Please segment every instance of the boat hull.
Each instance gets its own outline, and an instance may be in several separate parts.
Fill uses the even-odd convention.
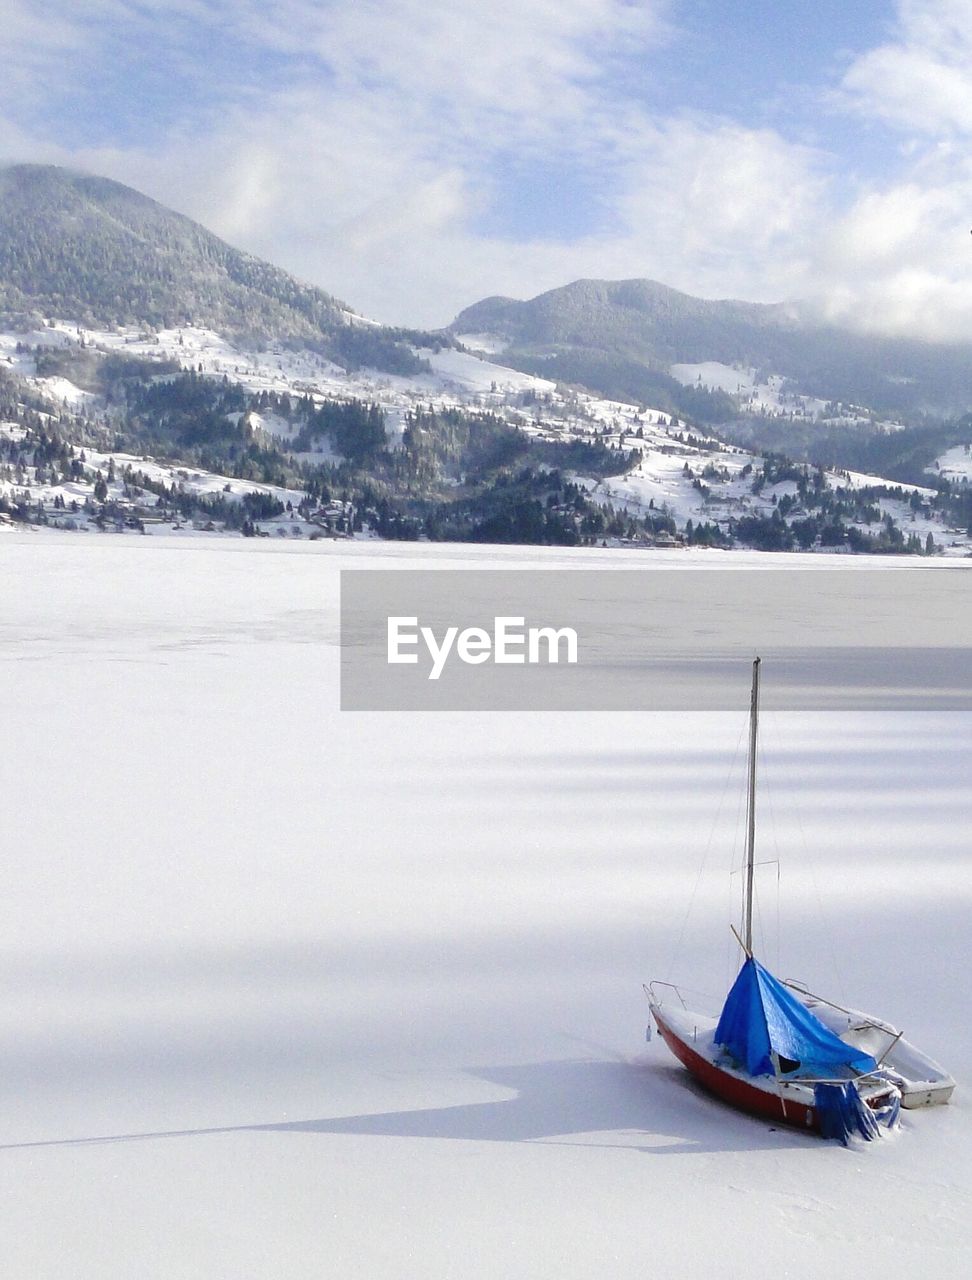
[[[801,983],[787,983],[821,1022],[846,1042],[870,1054],[881,1063],[885,1073],[901,1092],[901,1108],[914,1109],[947,1104],[955,1087],[955,1079],[934,1060],[908,1041],[890,1024],[859,1011],[842,1007],[809,992]]]
[[[700,1053],[668,1023],[657,1005],[651,1005],[651,1012],[659,1032],[670,1051],[706,1089],[735,1108],[756,1116],[812,1132],[820,1132],[820,1126],[816,1108],[795,1098],[787,1098],[780,1091],[775,1081],[768,1081],[766,1086],[743,1079],[736,1073],[724,1069]]]

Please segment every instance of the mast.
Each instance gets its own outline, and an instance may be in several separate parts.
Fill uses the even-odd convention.
[[[743,923],[743,944],[747,955],[752,956],[752,938],[754,878],[756,779],[756,766],[759,696],[760,657],[756,657],[753,662],[750,716],[750,728],[748,774],[747,826],[746,872]]]

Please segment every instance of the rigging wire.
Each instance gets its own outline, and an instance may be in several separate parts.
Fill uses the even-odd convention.
[[[758,749],[759,772],[761,781],[760,794],[765,798],[768,822],[764,824],[764,829],[769,831],[772,847],[776,855],[775,859],[764,859],[759,865],[775,865],[777,870],[776,883],[775,939],[774,957],[775,968],[779,970],[781,962],[781,932],[780,913],[781,903],[780,888],[782,860],[779,839],[779,829],[774,802],[774,781],[772,771],[765,768],[761,743]],[[764,738],[775,734],[776,726],[772,715],[764,716],[762,722],[764,726]],[[769,952],[764,921],[761,914],[759,918],[764,954]]]
[[[727,903],[726,918],[732,920],[737,904],[733,902],[733,876],[740,875],[740,900],[738,904],[739,913],[738,917],[741,921],[745,908],[745,885],[743,875],[744,870],[745,840],[741,838],[745,824],[747,799],[745,788],[740,788],[738,793],[730,865],[730,871],[727,883]],[[731,931],[725,936],[724,949],[724,967],[723,988],[728,990],[738,969],[737,956],[738,941]],[[748,723],[744,723],[740,733],[740,744],[744,733],[748,734]]]
[[[668,969],[667,978],[671,981],[686,936],[688,925],[695,903],[720,819],[731,779],[734,772],[746,726],[743,724],[740,729],[730,766],[698,868],[696,878],[674,947]]]
[[[833,974],[836,992],[841,1000],[845,1001],[844,989],[830,918],[824,908],[824,902],[817,877],[814,856],[811,852],[803,824],[801,799],[803,791],[788,763],[789,758],[782,739],[778,738],[776,755],[782,772],[795,799],[792,810],[799,838],[803,864],[807,868],[815,901],[818,923],[828,961]],[[773,725],[774,733],[777,726]]]

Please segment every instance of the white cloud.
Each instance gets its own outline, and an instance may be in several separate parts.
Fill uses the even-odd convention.
[[[97,84],[106,71],[129,65],[134,68],[141,58],[154,65],[166,58],[173,67],[194,67],[197,74],[202,73],[210,43],[197,38],[206,25],[218,24],[225,16],[222,0],[86,0],[80,5],[71,0],[50,0],[42,6],[34,0],[0,0],[0,61],[4,69],[0,81],[0,100],[13,110],[40,116],[66,103],[70,121],[76,114],[71,105],[76,93]],[[134,97],[138,95],[138,79],[133,70],[131,85]],[[192,37],[196,37],[196,49],[190,53]],[[124,104],[119,104],[118,115],[124,115]]]
[[[933,252],[944,228],[955,221],[961,197],[955,188],[922,187],[911,181],[882,191],[865,193],[835,225],[828,238],[829,250],[844,263],[857,263],[861,271],[869,272],[927,256]]]
[[[872,118],[885,120],[905,130],[932,135],[947,131],[972,132],[972,7],[967,0],[902,0],[898,7],[898,23],[894,39],[862,55],[846,72],[842,87],[855,109]]]
[[[83,43],[80,27],[69,11],[42,12],[28,0],[3,0],[0,9],[0,46],[6,58],[14,55],[21,57],[28,56],[32,50],[40,48],[76,51]]]
[[[966,157],[967,136],[972,133],[972,4],[967,0],[900,0],[893,38],[860,56],[845,72],[837,102],[874,127],[890,127],[901,141],[896,167],[881,178],[862,183],[845,209],[835,211],[821,229],[809,290],[826,316],[872,329],[937,338],[968,338],[972,321],[972,169]]]
[[[41,11],[31,0],[0,0],[0,63],[4,67],[0,79],[0,101],[13,101],[34,95],[38,88],[38,80],[51,69],[62,65],[65,57],[77,57],[86,48],[86,40],[82,29],[69,13]]]
[[[777,299],[791,287],[809,241],[826,205],[827,185],[821,157],[810,149],[788,142],[771,129],[750,129],[727,121],[681,119],[643,127],[639,152],[626,173],[627,191],[619,203],[630,235],[630,250],[637,252],[652,274],[686,288],[712,293],[739,292],[750,298]]]
[[[605,77],[612,53],[647,47],[660,35],[659,4],[637,0],[494,0],[486,7],[449,0],[359,0],[355,3],[320,4],[301,0],[280,0],[275,4],[233,4],[233,12],[243,32],[258,41],[289,53],[313,56],[335,76],[339,90],[362,89],[407,100],[424,115],[458,116],[471,127],[488,128],[491,119],[534,131],[552,119],[576,118],[590,103],[585,91]]]
[[[880,191],[865,192],[822,230],[809,291],[826,317],[864,328],[898,334],[915,334],[932,339],[967,339],[972,328],[972,239],[969,234],[969,211],[972,206],[972,168],[953,161],[934,167],[925,159],[907,178]]]

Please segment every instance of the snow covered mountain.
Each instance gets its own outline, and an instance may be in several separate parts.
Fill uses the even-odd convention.
[[[202,228],[116,183],[23,165],[0,175],[0,470],[0,524],[22,521],[71,527],[277,533],[289,536],[374,536],[507,542],[747,545],[762,547],[967,552],[969,480],[919,468],[902,484],[854,467],[816,468],[734,443],[673,403],[668,384],[697,399],[745,399],[751,416],[789,425],[818,418],[826,406],[771,374],[715,360],[669,364],[658,398],[633,394],[608,398],[558,375],[558,359],[530,363],[494,349],[516,338],[520,304],[507,304],[503,323],[481,311],[470,317],[493,329],[492,340],[457,323],[458,336],[386,329],[355,315],[328,295],[225,245]],[[609,308],[640,306],[647,326],[696,324],[698,347],[672,347],[668,354],[728,356],[726,324],[788,334],[794,323],[778,309],[700,303],[657,286],[622,289],[568,289],[576,314],[556,321],[558,337],[580,341],[604,321],[603,343],[630,350]]]
[[[697,299],[651,280],[580,280],[525,301],[491,297],[461,312],[449,329],[475,346],[479,338],[513,364],[584,384],[608,396],[669,399],[671,406],[716,425],[747,414],[747,401],[736,396],[734,383],[706,376],[712,364],[757,375],[757,382],[775,374],[796,395],[827,403],[840,401],[883,416],[912,418],[921,413],[963,414],[972,409],[972,344],[937,344],[867,335],[827,324],[795,307]]]
[[[357,324],[346,306],[321,289],[303,283],[281,270],[227,244],[198,224],[118,182],[49,166],[19,165],[0,170],[0,314],[16,325],[31,327],[52,316],[95,327],[135,326],[161,328],[187,324],[213,328],[254,344],[270,340],[297,341],[326,351],[345,362],[409,369],[414,363],[393,333],[378,326]]]

